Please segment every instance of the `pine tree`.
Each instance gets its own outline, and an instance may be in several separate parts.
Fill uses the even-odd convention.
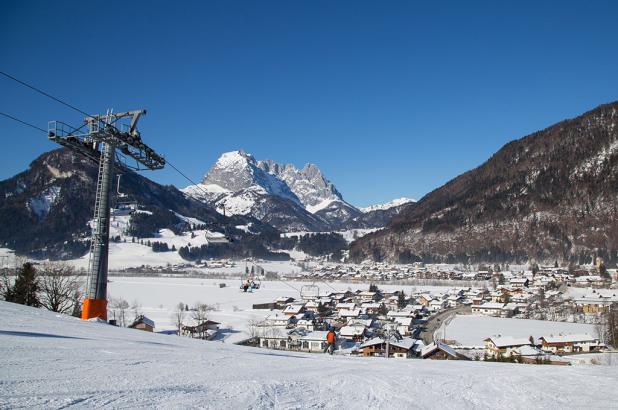
[[[401,290],[398,296],[398,308],[402,309],[403,308],[407,305],[405,295],[403,290]]]
[[[40,305],[37,294],[39,290],[39,286],[36,269],[34,267],[31,263],[27,262],[20,269],[14,284],[6,300],[8,301],[29,306],[39,307]]]

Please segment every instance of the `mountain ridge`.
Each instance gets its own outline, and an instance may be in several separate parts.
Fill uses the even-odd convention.
[[[563,121],[506,144],[480,166],[462,174],[429,193],[412,207],[408,207],[392,219],[385,229],[362,238],[352,244],[350,254],[352,260],[429,261],[460,262],[521,262],[531,260],[590,263],[595,256],[615,264],[618,253],[618,210],[616,204],[618,187],[618,101],[601,105],[575,118]]]
[[[300,168],[292,164],[283,164],[270,160],[257,160],[250,154],[242,150],[223,153],[208,171],[200,184],[187,186],[182,190],[186,195],[209,204],[216,208],[221,213],[247,215],[251,215],[284,231],[324,231],[344,229],[381,227],[400,209],[379,208],[364,212],[347,202],[332,182],[325,177],[317,165],[309,163]],[[401,207],[407,203],[396,203],[393,207]],[[376,215],[372,211],[380,211]]]

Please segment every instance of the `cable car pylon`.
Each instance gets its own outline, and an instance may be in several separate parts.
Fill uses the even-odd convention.
[[[98,164],[98,174],[94,210],[95,225],[92,234],[88,281],[82,309],[82,319],[86,320],[96,318],[107,319],[107,288],[110,218],[110,200],[113,183],[113,172],[116,155],[135,160],[137,166],[123,165],[134,170],[146,169],[155,170],[165,167],[165,160],[141,140],[141,136],[136,126],[141,116],[146,114],[146,110],[135,110],[115,114],[110,111],[103,115],[86,116],[84,121],[88,131],[80,132],[83,127],[75,128],[58,121],[51,121],[48,126],[48,139],[88,157]]]

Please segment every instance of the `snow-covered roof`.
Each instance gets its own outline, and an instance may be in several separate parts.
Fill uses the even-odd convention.
[[[364,334],[365,328],[364,326],[345,326],[340,329],[340,335],[345,337],[349,337],[360,336]]]
[[[557,343],[578,342],[595,342],[599,339],[587,334],[576,334],[564,335],[560,334],[556,335],[543,336],[540,338],[546,341],[544,342],[551,343]]]
[[[293,304],[286,307],[283,312],[286,313],[298,313],[303,309],[304,305]]]
[[[412,349],[412,348],[415,344],[417,340],[412,338],[408,338],[406,337],[399,340],[390,342],[391,345],[399,347],[408,350]]]
[[[360,315],[361,309],[357,308],[358,309],[344,310],[339,311],[339,315],[342,317],[356,317]]]
[[[504,303],[491,302],[480,305],[477,305],[476,308],[487,309],[502,309],[504,305]]]
[[[357,306],[356,305],[355,303],[338,303],[336,306],[337,309],[340,310],[344,309],[347,310],[353,309]]]
[[[459,358],[459,356],[455,350],[449,346],[444,343],[437,341],[439,342],[434,342],[422,348],[421,353],[421,357],[425,358],[426,357],[431,354],[437,350],[441,350],[453,357]]]
[[[129,327],[134,327],[141,323],[142,323],[148,326],[155,327],[155,325],[154,321],[150,319],[143,315],[139,315]]]
[[[530,356],[534,357],[543,355],[543,352],[541,351],[537,348],[530,345],[526,345],[519,347],[517,350],[521,356]]]
[[[369,318],[370,319],[353,318],[353,317],[348,319],[347,324],[349,326],[360,325],[358,326],[370,327],[373,323],[373,319]]]
[[[387,313],[387,316],[392,317],[403,317],[403,318],[407,317],[414,316],[414,312],[411,306],[406,308],[398,311],[392,310]]]
[[[327,337],[328,331],[314,331],[308,333],[300,339],[307,340],[312,340],[323,341],[327,340]]]
[[[379,345],[385,342],[384,341],[382,338],[378,337],[375,337],[366,341],[360,346],[361,348],[368,347],[376,345]]]
[[[518,338],[506,336],[502,337],[491,337],[484,340],[487,341],[491,341],[495,346],[500,348],[503,347],[530,345],[531,345],[531,341],[527,338]]]
[[[290,317],[280,312],[276,312],[276,313],[269,315],[264,319],[267,321],[289,321],[290,319]]]
[[[411,326],[412,322],[413,322],[413,318],[407,317],[395,317],[394,320],[397,323],[404,326]]]

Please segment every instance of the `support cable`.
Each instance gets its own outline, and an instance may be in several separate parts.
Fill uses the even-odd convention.
[[[48,133],[48,131],[44,129],[32,124],[20,119],[0,111],[0,115],[15,121],[22,124],[30,127],[40,131],[46,134]]]
[[[16,82],[41,94],[80,113],[88,117],[92,117],[91,115],[69,103],[58,98],[45,91],[42,90],[7,73],[0,70],[0,74]],[[167,160],[166,163],[172,167],[175,171],[190,182],[195,185],[197,189],[201,191],[206,195],[209,194],[199,186],[199,184],[194,181],[179,169]],[[23,124],[39,130],[47,134],[47,131],[41,128],[4,113],[0,113],[1,114],[7,117]],[[78,128],[75,128],[72,132],[78,131],[86,125],[85,124]]]
[[[37,92],[43,95],[56,101],[57,102],[66,106],[88,117],[91,117],[91,115],[80,109],[52,95],[32,85],[18,79],[7,73],[0,71],[0,74],[16,82]]]

